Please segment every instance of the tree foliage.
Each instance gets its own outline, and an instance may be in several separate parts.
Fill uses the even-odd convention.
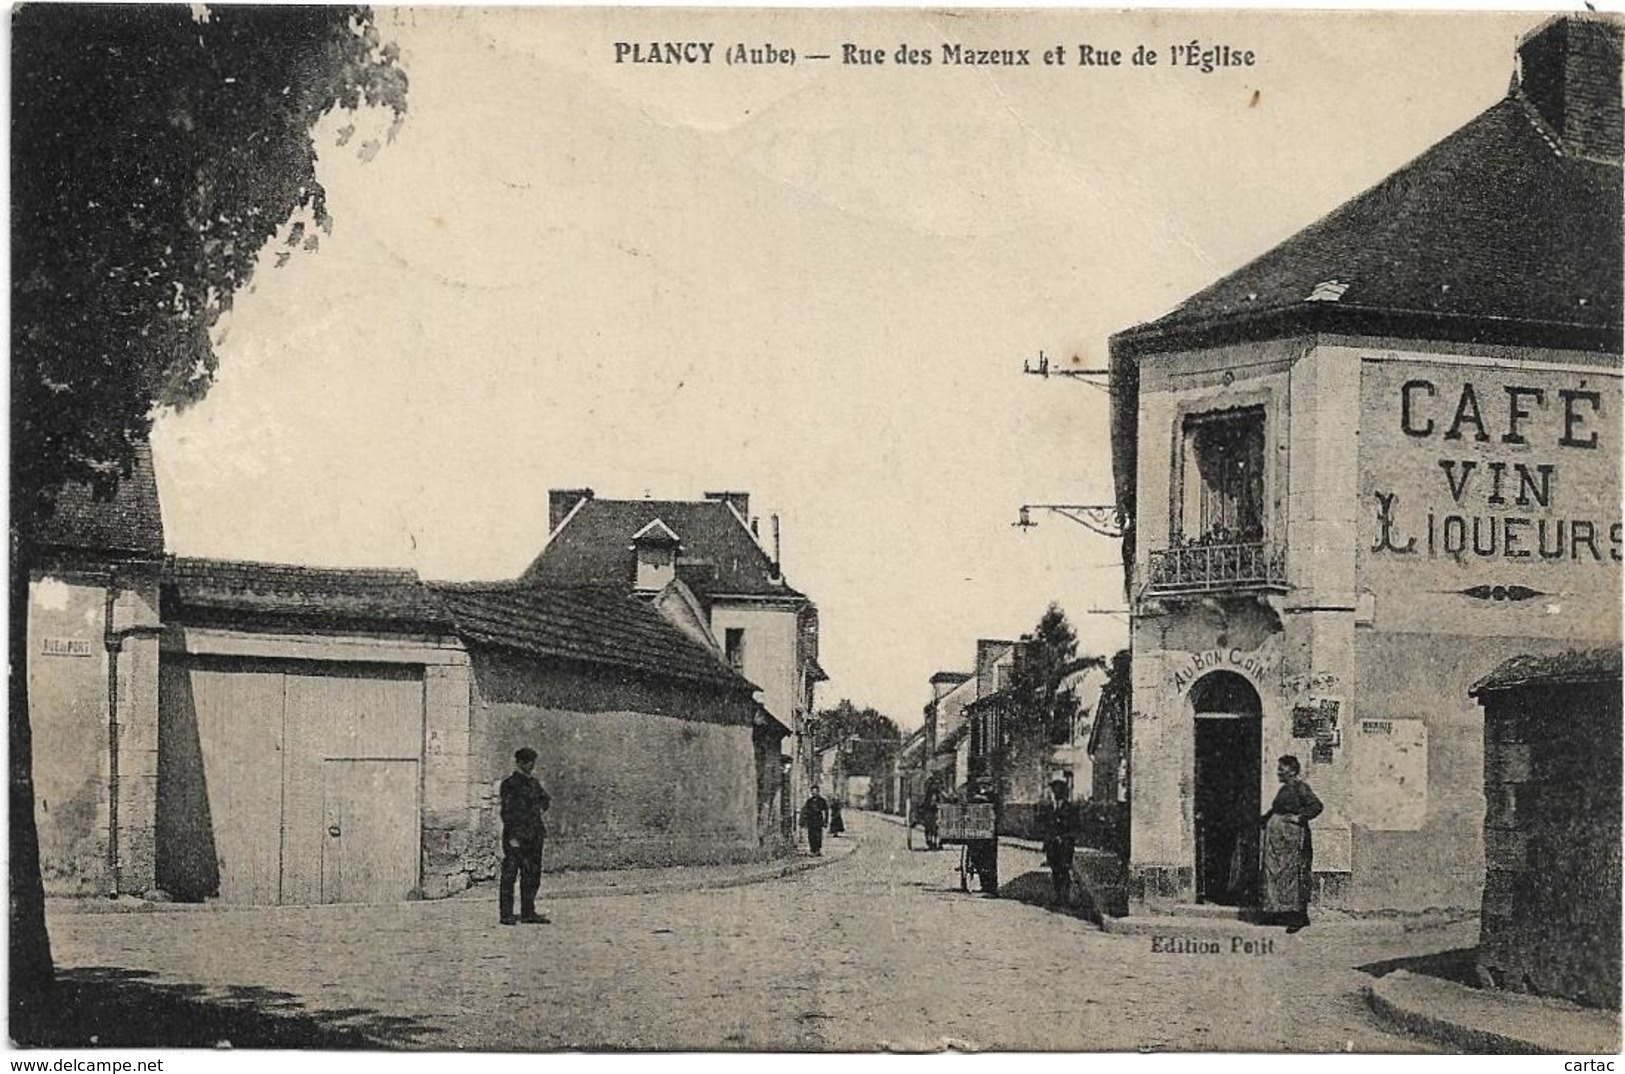
[[[129,469],[134,443],[145,437],[158,407],[194,402],[209,389],[217,368],[209,333],[251,277],[261,251],[281,230],[289,247],[315,247],[315,230],[329,227],[312,132],[319,118],[331,109],[382,106],[404,115],[406,79],[393,46],[381,42],[368,8],[342,7],[30,4],[13,11],[12,218],[12,437],[14,490],[45,496],[68,479],[106,487]]]
[[[871,707],[858,708],[848,699],[842,699],[835,707],[821,710],[815,714],[814,746],[818,751],[846,743],[845,770],[850,774],[875,776],[883,774],[890,760],[900,748],[901,732],[896,722]]]
[[[1069,677],[1084,669],[1105,667],[1105,661],[1097,656],[1079,656],[1077,635],[1060,606],[1052,602],[1022,646],[1011,680],[1012,710],[1020,720],[1042,728],[1047,743],[1058,744],[1067,741],[1079,714],[1080,704],[1073,689],[1066,684]]]
[[[26,635],[31,521],[52,510],[54,492],[71,481],[108,495],[129,470],[159,408],[195,402],[210,388],[217,366],[210,333],[251,277],[262,250],[281,231],[288,248],[314,248],[317,231],[330,226],[311,133],[327,111],[377,105],[403,117],[407,82],[394,47],[382,43],[367,7],[25,4],[12,10],[11,512],[9,789],[10,993],[13,1031],[50,1012],[51,958],[44,918],[31,768]]]
[[[1109,721],[1119,742],[1125,742],[1132,701],[1131,670],[1131,651],[1125,647],[1114,654],[1107,667],[1107,678],[1103,685],[1097,702],[1096,719]]]

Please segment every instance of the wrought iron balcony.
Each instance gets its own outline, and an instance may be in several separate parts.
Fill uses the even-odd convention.
[[[1243,543],[1215,544],[1186,544],[1162,550],[1149,550],[1147,594],[1201,593],[1286,587],[1285,546],[1256,541]]]

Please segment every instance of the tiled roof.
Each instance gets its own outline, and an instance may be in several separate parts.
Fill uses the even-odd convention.
[[[1131,354],[1313,331],[1571,347],[1620,353],[1623,261],[1621,165],[1561,153],[1522,94],[1515,92],[1381,182],[1255,260],[1195,295],[1170,314],[1114,336],[1113,353]]]
[[[970,733],[970,725],[968,721],[959,724],[938,742],[935,751],[937,755],[955,752],[960,742]]]
[[[637,565],[631,538],[657,518],[682,538],[677,569],[687,584],[705,590],[708,596],[737,595],[798,597],[802,596],[774,574],[771,561],[728,505],[719,501],[612,500],[592,498],[581,504],[525,572],[525,580],[560,585],[602,585],[631,587]]]
[[[315,568],[291,565],[176,557],[166,565],[164,576],[165,614],[214,613],[287,620],[306,625],[376,625],[398,628],[410,627],[443,628],[449,626],[449,616],[435,597],[411,570]]]
[[[457,633],[471,643],[542,656],[615,666],[646,675],[687,680],[750,694],[757,688],[664,619],[652,606],[621,589],[607,586],[565,587],[522,583],[431,583],[428,587],[448,609]]]
[[[58,491],[54,513],[30,527],[32,538],[42,546],[152,556],[161,556],[166,545],[150,446],[143,443],[136,446],[132,473],[121,481],[110,499],[97,499],[88,485],[70,484]]]
[[[1004,708],[1014,705],[1016,699],[1015,690],[1007,689],[996,691],[967,704],[963,710],[966,714],[983,712],[995,708]]]
[[[664,619],[650,604],[618,589],[606,587],[552,587],[516,582],[486,583],[423,583],[412,570],[314,568],[288,565],[176,557],[166,566],[164,578],[165,616],[198,623],[221,621],[281,624],[290,628],[350,628],[413,629],[456,634],[473,645],[488,645],[524,653],[612,666],[655,677],[684,679],[752,694],[756,688]]]
[[[760,728],[772,735],[781,739],[790,736],[792,733],[789,727],[779,720],[768,710],[758,702],[755,707],[753,726]]]
[[[1533,685],[1558,685],[1592,683],[1620,682],[1622,677],[1622,651],[1617,647],[1571,650],[1553,655],[1521,655],[1506,660],[1471,688],[1470,693],[1475,695]]]

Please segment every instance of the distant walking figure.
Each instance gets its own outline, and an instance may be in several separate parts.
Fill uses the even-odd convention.
[[[837,798],[831,798],[829,802],[829,831],[832,836],[839,837],[845,829],[842,813],[842,802]]]
[[[1287,925],[1286,932],[1294,933],[1308,925],[1307,909],[1310,899],[1312,875],[1312,840],[1308,823],[1323,812],[1323,805],[1308,784],[1301,779],[1301,764],[1295,756],[1286,755],[1279,758],[1277,774],[1281,787],[1260,823],[1264,828],[1262,852],[1262,895],[1260,907],[1265,923]]]
[[[809,850],[813,856],[821,856],[824,829],[829,819],[829,805],[820,793],[820,787],[813,785],[810,796],[801,809],[801,820],[807,832]]]
[[[539,888],[546,828],[543,816],[550,806],[550,797],[540,783],[532,774],[537,757],[535,749],[524,747],[515,752],[515,770],[501,781],[500,792],[503,849],[499,893],[500,924],[547,923],[548,919],[535,911],[535,899]],[[516,878],[519,886],[520,914],[515,918],[513,900]]]
[[[938,821],[942,791],[938,777],[934,773],[927,780],[917,807],[917,814],[922,824],[927,850],[936,850],[940,848]]]

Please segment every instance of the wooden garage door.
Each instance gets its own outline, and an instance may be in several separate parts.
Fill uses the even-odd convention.
[[[422,667],[167,657],[160,684],[159,880],[180,899],[216,896],[223,902],[255,904],[336,901],[388,901],[406,897],[418,884],[420,829],[419,792],[423,718]],[[330,836],[329,813],[335,809],[345,818]],[[323,882],[327,873],[350,880]]]
[[[389,759],[329,759],[324,762],[324,840],[322,850],[321,901],[325,903],[402,901],[416,888],[419,838],[416,806],[419,782],[417,761]]]
[[[417,883],[419,830],[416,767],[422,748],[423,681],[420,668],[337,665],[329,667],[305,666],[285,677],[284,842],[282,861],[282,901],[304,903],[339,901],[323,889],[323,855],[332,852],[326,814],[330,789],[326,761],[412,761],[411,795],[402,800],[400,776],[394,774],[379,788],[388,795],[373,803],[374,810],[411,835],[410,841],[394,838],[374,843],[338,836],[352,845],[344,849],[353,865],[368,855],[381,859],[365,867],[376,875],[409,875],[412,881],[393,895],[381,891],[370,899],[348,898],[342,901],[387,901],[405,897]],[[352,813],[367,806],[358,797],[352,803]]]
[[[161,669],[157,822],[157,877],[161,887],[183,901],[215,896],[225,903],[262,904],[279,902],[281,872],[283,687],[281,672],[243,663],[185,662],[165,659]]]

